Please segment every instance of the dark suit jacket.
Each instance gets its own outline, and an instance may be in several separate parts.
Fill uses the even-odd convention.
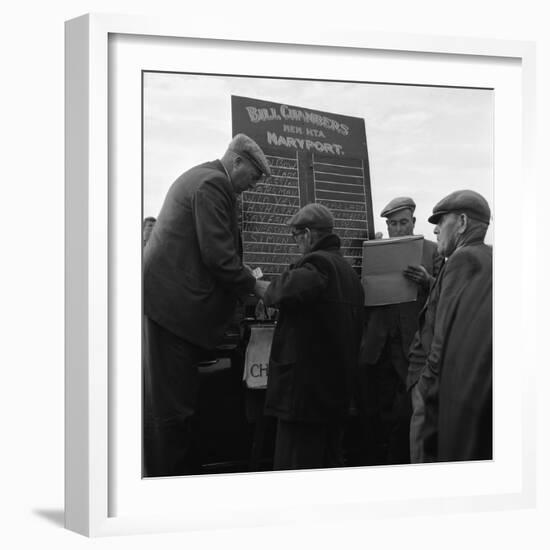
[[[408,364],[407,359],[409,348],[418,327],[418,315],[424,304],[428,294],[427,290],[419,287],[416,301],[411,302],[366,308],[366,332],[363,344],[362,362],[373,365],[378,362],[386,344],[389,339],[399,339],[403,352],[403,360],[393,365],[404,384],[407,377]],[[425,238],[423,242],[422,264],[431,276],[436,277],[443,263],[443,258],[437,253],[437,244]]]
[[[253,275],[243,266],[239,251],[239,234],[235,194],[221,162],[215,161],[202,164],[187,171],[174,182],[168,192],[154,228],[144,251],[143,268],[144,313],[163,327],[189,342],[207,349],[212,349],[222,341],[225,327],[232,318],[238,297],[253,291],[255,282]]]

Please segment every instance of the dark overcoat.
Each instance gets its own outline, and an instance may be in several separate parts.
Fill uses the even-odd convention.
[[[271,283],[264,298],[266,305],[279,307],[279,316],[272,345],[266,399],[266,413],[284,420],[320,422],[340,420],[349,410],[353,380],[357,366],[362,329],[364,296],[359,277],[340,252],[340,239],[335,235],[328,235],[318,241],[311,252],[307,253],[278,278]]]
[[[144,313],[160,325],[185,340],[206,349],[212,349],[222,341],[225,328],[233,316],[238,297],[254,291],[255,278],[243,265],[240,255],[238,222],[236,208],[236,196],[222,164],[219,160],[198,165],[181,175],[172,185],[168,192],[154,228],[144,251],[143,266]]]
[[[442,461],[473,460],[490,459],[492,455],[492,248],[480,242],[462,245],[450,256],[433,287],[425,309],[421,313],[419,327],[419,338],[428,353],[418,384],[425,403],[425,424],[422,431],[426,454]]]

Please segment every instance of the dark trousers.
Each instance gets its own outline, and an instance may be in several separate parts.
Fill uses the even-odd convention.
[[[279,419],[277,425],[274,459],[274,470],[322,468],[338,467],[343,466],[342,449],[343,426],[340,422],[322,423],[314,423],[287,421]]]
[[[145,477],[169,476],[198,473],[200,464],[195,426],[199,384],[198,363],[207,357],[207,351],[183,340],[145,316],[144,321],[143,371],[143,468]]]
[[[404,382],[398,373],[407,369],[402,366],[408,362],[399,344],[388,342],[376,364],[362,364],[359,372],[357,405],[359,410],[364,440],[365,463],[369,465],[382,464],[401,464],[410,462],[409,437],[410,420],[412,411],[410,397]]]

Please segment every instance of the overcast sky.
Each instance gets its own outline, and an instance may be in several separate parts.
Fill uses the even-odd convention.
[[[402,195],[411,196],[417,204],[415,233],[434,239],[433,226],[426,221],[435,203],[447,194],[458,189],[473,189],[484,195],[493,208],[493,91],[479,90],[333,82],[292,81],[288,80],[153,73],[146,73],[144,80],[144,216],[157,216],[168,188],[177,176],[194,165],[221,157],[231,138],[231,94],[298,106],[304,108],[363,118],[365,122],[369,158],[375,229],[387,235],[384,219],[380,218],[380,211],[393,197]],[[486,241],[493,242],[491,227]]]

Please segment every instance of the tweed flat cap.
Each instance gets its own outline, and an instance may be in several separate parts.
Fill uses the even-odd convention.
[[[269,164],[262,150],[256,142],[246,135],[241,133],[236,135],[229,144],[228,150],[229,150],[245,158],[263,174],[269,177],[271,174]]]
[[[427,219],[431,224],[437,224],[441,216],[451,212],[463,212],[472,218],[489,225],[491,213],[489,205],[485,198],[477,192],[470,190],[459,190],[448,195],[441,200],[434,206],[432,215]]]
[[[287,225],[298,228],[323,229],[332,229],[334,225],[334,219],[332,214],[328,208],[320,204],[314,203],[310,203],[301,209],[291,218],[287,221]]]
[[[384,208],[381,212],[381,217],[387,217],[394,213],[404,209],[410,209],[413,214],[415,210],[416,205],[413,199],[409,197],[396,197],[389,202]]]

